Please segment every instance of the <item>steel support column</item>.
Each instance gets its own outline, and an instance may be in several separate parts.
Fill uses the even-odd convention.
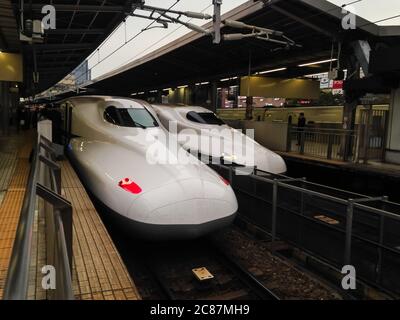
[[[9,82],[1,81],[0,84],[0,99],[1,111],[0,116],[1,122],[0,127],[1,131],[4,135],[8,135],[9,127],[10,101]]]
[[[355,130],[355,120],[359,97],[357,92],[352,91],[350,88],[344,91],[345,99],[343,114],[343,129],[348,130]],[[347,68],[347,80],[360,79],[360,64],[354,54],[350,54],[346,62]],[[354,141],[350,135],[346,135],[342,144],[343,159],[346,160],[350,159],[352,155],[353,145]]]
[[[211,85],[211,92],[210,97],[211,102],[210,109],[214,112],[216,112],[218,108],[218,83],[214,81]]]

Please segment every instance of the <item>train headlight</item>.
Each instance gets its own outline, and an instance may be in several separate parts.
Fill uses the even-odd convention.
[[[139,185],[138,186],[135,182],[128,178],[124,178],[126,179],[121,180],[118,185],[125,190],[129,192],[134,194],[138,194],[142,192],[142,190]]]
[[[228,155],[223,153],[222,156],[222,158],[226,161],[231,162],[235,162],[237,160],[237,156],[233,155]]]

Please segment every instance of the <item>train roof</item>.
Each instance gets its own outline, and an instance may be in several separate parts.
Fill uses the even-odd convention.
[[[134,99],[128,97],[114,96],[89,95],[85,96],[76,96],[67,98],[59,102],[67,101],[86,102],[86,103],[91,101],[96,102],[103,102],[109,105],[112,105],[112,102],[116,102],[115,107],[120,108],[125,108],[129,107],[129,106],[121,102],[134,102],[135,104],[134,106],[130,105],[130,107],[135,107],[135,108],[148,106],[148,103],[142,100]]]
[[[186,106],[172,105],[154,104],[153,106],[160,108],[167,108],[181,111],[188,112],[194,111],[195,112],[202,112],[213,113],[212,111],[206,108],[199,106]]]

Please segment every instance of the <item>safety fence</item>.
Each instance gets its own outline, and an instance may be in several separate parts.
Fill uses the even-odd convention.
[[[330,160],[334,160],[354,162],[362,162],[366,163],[370,160],[383,161],[385,157],[386,143],[386,132],[388,125],[388,110],[375,110],[370,106],[364,106],[359,115],[359,123],[355,126],[355,130],[349,130],[334,128],[328,128],[326,123],[321,127],[308,126],[302,127],[288,126],[287,144],[286,151]]]
[[[70,203],[61,196],[61,169],[56,160],[56,153],[53,143],[43,136],[39,135],[37,144],[34,149],[29,177],[13,248],[6,281],[3,299],[8,300],[21,300],[34,299],[30,286],[33,277],[36,277],[37,270],[49,272],[49,288],[46,287],[46,299],[53,300],[70,300],[74,298],[72,288],[72,208]],[[37,243],[34,244],[35,222],[39,217],[43,217],[45,225],[45,235],[46,239],[45,246],[45,264],[37,265],[35,250],[37,251]],[[53,269],[55,277],[50,277]],[[55,283],[50,283],[53,278]]]
[[[304,179],[295,179],[280,175],[271,174],[258,170],[249,175],[238,175],[236,171],[241,169],[236,167],[213,164],[214,169],[231,182],[238,198],[240,215],[261,228],[271,234],[272,242],[278,239],[283,240],[324,261],[340,272],[345,265],[351,265],[355,267],[357,272],[357,278],[380,288],[391,292],[400,293],[400,276],[398,272],[400,265],[400,205],[389,201],[386,197],[374,198],[309,182]]]
[[[287,143],[287,152],[297,152],[302,155],[307,155],[332,160],[350,161],[355,162],[358,160],[358,150],[359,146],[358,134],[355,130],[332,129],[304,127],[302,128],[289,126],[289,129]]]

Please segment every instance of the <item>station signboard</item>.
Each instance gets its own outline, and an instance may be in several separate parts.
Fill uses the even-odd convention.
[[[23,69],[22,56],[19,54],[0,52],[0,81],[19,82],[23,82]]]
[[[255,76],[241,78],[240,96],[265,97],[295,99],[318,99],[320,95],[320,86],[319,81],[304,79],[290,79]]]

